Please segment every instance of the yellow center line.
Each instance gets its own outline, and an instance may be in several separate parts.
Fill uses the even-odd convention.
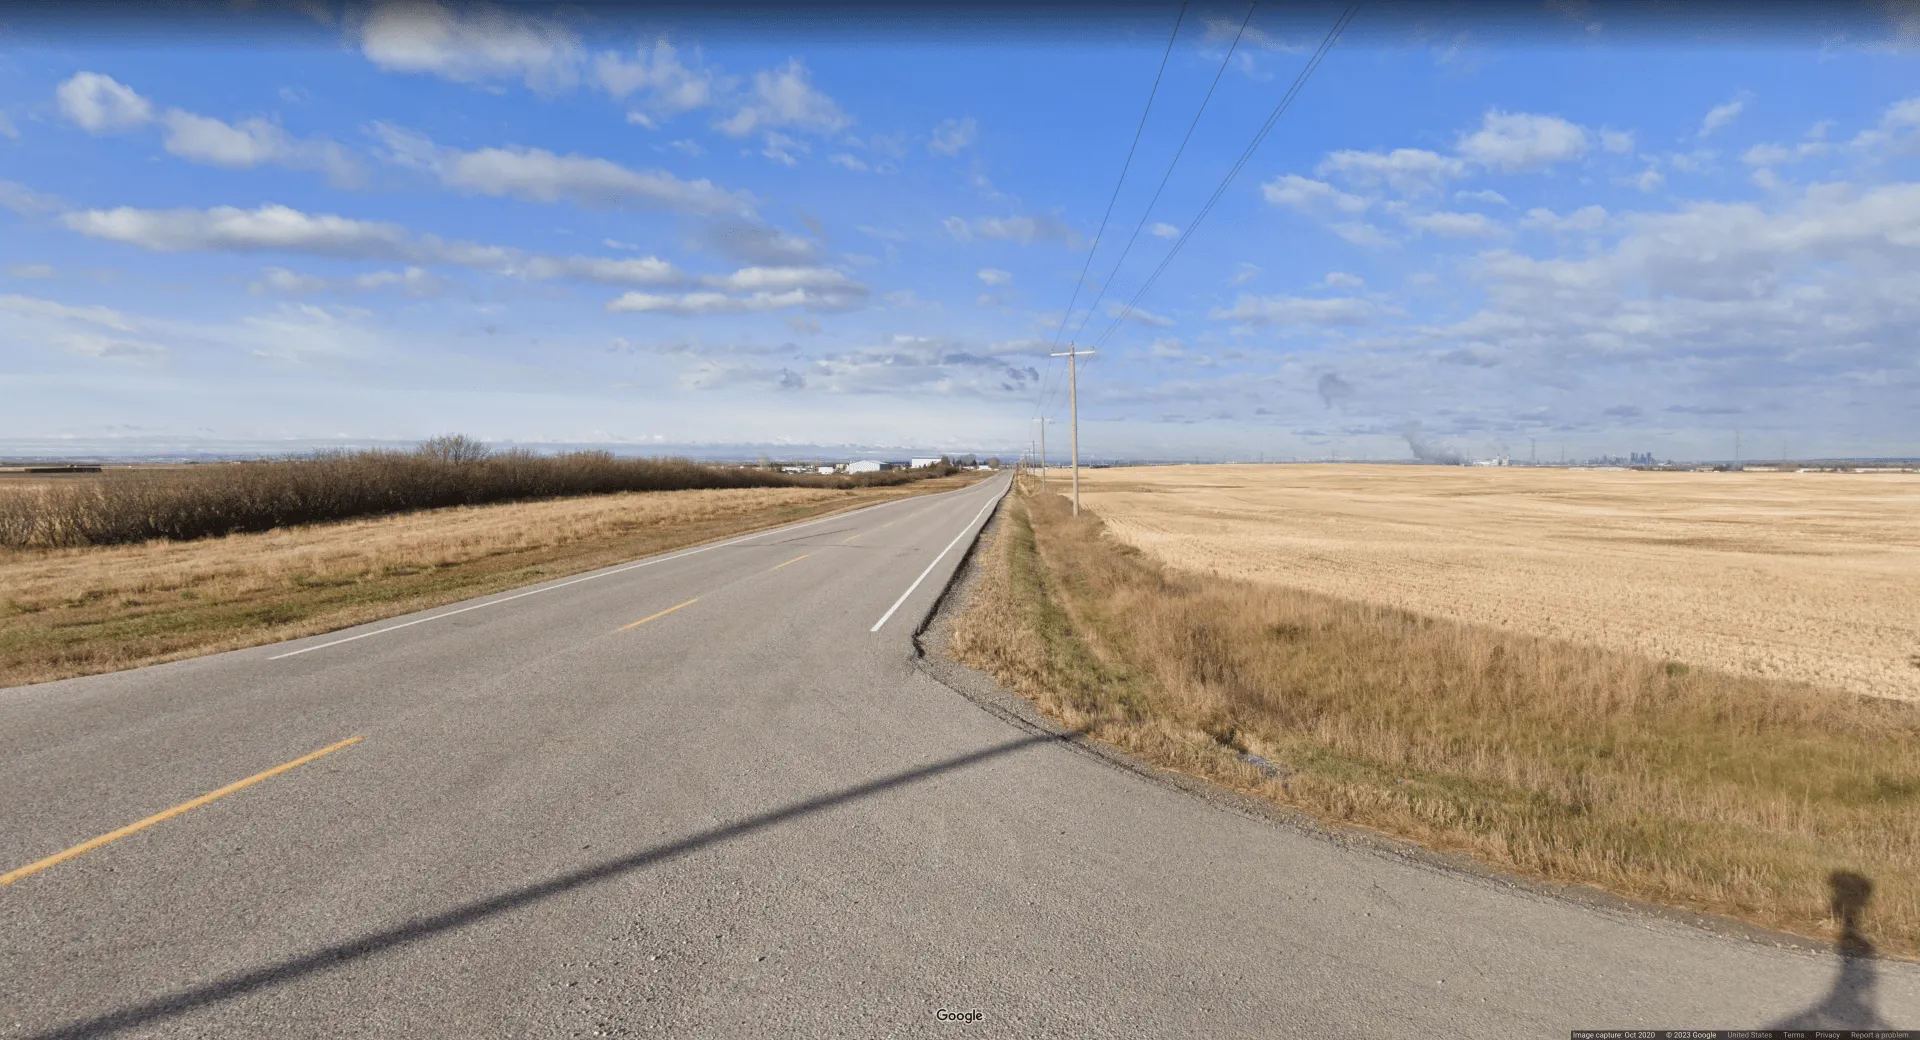
[[[777,570],[807,558],[812,554],[804,554],[800,556],[769,569],[771,570]]]
[[[843,539],[843,544],[850,542],[865,532],[857,532],[854,534],[849,536],[845,539]]]
[[[57,854],[0,875],[1,888],[85,853],[153,826],[280,774],[362,741],[365,737],[356,735],[193,799],[174,807],[75,846]]]
[[[621,627],[618,631],[626,631],[640,626],[698,602],[697,598],[677,605]]]

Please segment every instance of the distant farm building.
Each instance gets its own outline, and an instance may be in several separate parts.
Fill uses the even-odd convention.
[[[881,471],[884,467],[881,462],[868,460],[850,462],[846,467],[846,473],[864,473]]]
[[[910,464],[912,468],[921,468],[933,466],[940,464],[943,460],[941,457],[917,457],[912,459]]]

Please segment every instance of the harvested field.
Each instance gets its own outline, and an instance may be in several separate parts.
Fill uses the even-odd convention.
[[[1550,469],[1327,465],[1149,467],[1082,471],[1082,499],[1118,537],[1175,567],[1301,589],[1433,616],[1619,650],[1651,658],[1877,696],[1920,699],[1920,474],[1610,472]]]
[[[314,634],[848,508],[965,486],[977,473],[898,486],[841,490],[818,488],[752,488],[622,493],[499,505],[466,506],[204,539],[56,549],[0,549],[0,687],[114,670]]]
[[[1110,536],[1095,511],[1072,517],[1060,495],[1032,495],[1029,484],[977,556],[979,575],[947,648],[954,657],[990,673],[1062,723],[1151,761],[1335,821],[1372,828],[1518,873],[1828,938],[1836,934],[1827,881],[1837,870],[1869,877],[1877,895],[1858,926],[1886,953],[1920,956],[1920,703],[1840,694],[1803,684],[1665,664],[1640,655],[1423,615],[1298,589],[1174,568]]]

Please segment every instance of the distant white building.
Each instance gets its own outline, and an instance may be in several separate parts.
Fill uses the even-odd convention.
[[[884,468],[879,461],[864,460],[848,463],[845,471],[849,473],[856,473],[879,472]]]
[[[836,472],[836,467],[832,465],[822,465],[817,467],[817,472],[820,474],[831,474]]]
[[[912,459],[910,464],[912,468],[920,468],[934,466],[944,461],[940,457],[924,458],[916,457]]]

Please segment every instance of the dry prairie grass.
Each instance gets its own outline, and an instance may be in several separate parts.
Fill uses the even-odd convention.
[[[1072,518],[1058,495],[1014,499],[994,543],[981,554],[982,576],[949,644],[955,657],[989,672],[1066,724],[1153,761],[1334,820],[1366,826],[1521,873],[1819,936],[1830,929],[1827,878],[1836,868],[1866,874],[1879,892],[1866,925],[1885,951],[1913,955],[1920,945],[1920,706],[1702,669],[1256,582],[1175,570],[1106,534],[1091,512]],[[1254,754],[1278,766],[1273,775],[1241,759]]]
[[[183,542],[159,540],[130,545],[56,549],[0,549],[0,687],[120,669],[314,634],[847,508],[963,486],[974,474],[893,487],[860,489],[774,488],[639,492],[510,504],[451,508]]]
[[[1881,696],[1920,700],[1920,476],[1901,474],[1667,473],[1447,467],[1292,465],[1155,467],[1082,472],[1083,503],[1099,511],[1116,536],[1179,568],[1281,585],[1524,633],[1602,646],[1656,659]]]

